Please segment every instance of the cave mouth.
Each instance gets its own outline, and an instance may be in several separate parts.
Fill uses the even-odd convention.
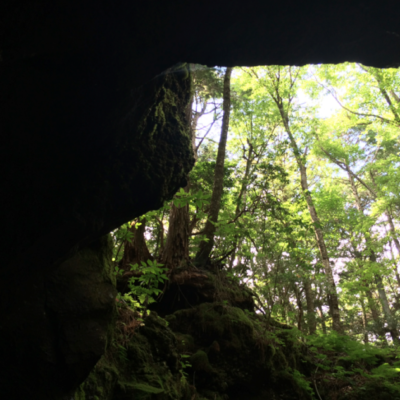
[[[148,343],[159,357],[160,347],[171,370],[173,355],[164,349],[171,345],[166,329],[176,338],[183,374],[192,391],[205,398],[258,399],[268,396],[305,399],[311,394],[346,398],[351,389],[353,398],[364,398],[366,389],[378,396],[376,385],[369,382],[367,387],[354,384],[362,375],[347,382],[352,360],[373,375],[386,354],[389,368],[398,368],[395,359],[399,337],[398,291],[400,282],[397,262],[400,248],[396,242],[400,216],[398,183],[400,177],[398,128],[400,105],[400,74],[398,69],[382,69],[354,63],[336,65],[276,66],[209,68],[191,65],[193,85],[189,108],[192,146],[196,161],[184,186],[159,208],[134,219],[111,232],[114,248],[112,259],[119,291],[116,302],[120,315],[116,331],[123,334],[127,357],[138,352],[139,343]],[[212,215],[218,182],[221,190],[217,221],[213,221],[215,231],[207,231],[207,224]],[[372,350],[377,358],[371,364],[355,356]],[[205,263],[200,264],[198,256],[207,246],[206,238],[212,243]],[[101,365],[82,386],[89,393],[95,374],[103,370]],[[222,167],[218,175],[221,146],[225,146]],[[326,383],[336,381],[336,390]],[[126,388],[127,393],[136,393],[134,388]],[[159,390],[156,384],[145,390]]]
[[[276,317],[282,322],[314,331],[313,325],[305,320],[313,297],[316,318],[326,333],[325,317],[330,319],[335,309],[340,316],[339,299],[354,310],[331,328],[340,332],[342,323],[353,325],[356,314],[364,313],[363,305],[346,298],[349,288],[374,266],[394,263],[400,251],[395,229],[398,225],[397,156],[399,149],[397,130],[400,102],[400,76],[397,68],[382,69],[355,63],[326,65],[237,67],[231,71],[231,105],[223,168],[219,177],[216,173],[224,120],[224,85],[227,68],[190,65],[193,79],[192,97],[190,101],[192,145],[197,160],[184,188],[179,189],[172,201],[165,202],[163,207],[135,219],[111,233],[119,251],[125,244],[127,251],[114,254],[114,263],[126,273],[120,283],[126,294],[131,266],[135,265],[133,288],[140,282],[140,267],[149,268],[155,262],[167,269],[169,283],[161,282],[157,288],[162,291],[161,299],[148,307],[163,316],[210,301],[218,290],[206,274],[224,271],[256,292],[258,283],[266,279],[273,288],[283,262],[281,281],[294,285],[285,305],[277,306]],[[396,267],[381,281],[375,271],[365,283],[381,291],[367,294],[372,308],[371,329],[355,324],[351,335],[359,341],[378,343],[392,343],[398,340],[397,328],[389,329],[376,315],[373,303],[383,302],[388,320],[397,312],[396,292],[392,290],[391,281],[399,282]],[[205,264],[199,265],[197,255],[207,234],[207,222],[210,217],[217,178],[222,184],[217,227],[211,237],[213,244]],[[219,299],[240,308],[254,311],[254,303],[245,296],[227,295],[226,287]],[[265,303],[281,303],[281,296],[268,294],[262,297]],[[323,294],[328,285],[336,294],[336,303]]]

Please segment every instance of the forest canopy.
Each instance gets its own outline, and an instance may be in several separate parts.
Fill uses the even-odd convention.
[[[197,161],[185,186],[159,210],[152,211],[112,232],[115,242],[114,262],[118,273],[130,272],[137,291],[125,291],[124,298],[143,310],[162,292],[161,285],[173,270],[189,264],[196,268],[224,270],[232,280],[239,281],[253,291],[258,312],[283,323],[294,326],[304,335],[323,334],[335,331],[359,341],[381,347],[399,344],[400,277],[399,273],[400,251],[400,135],[400,72],[396,69],[380,69],[348,63],[339,65],[317,65],[301,67],[206,68],[192,65],[193,87],[190,116],[192,143]]]

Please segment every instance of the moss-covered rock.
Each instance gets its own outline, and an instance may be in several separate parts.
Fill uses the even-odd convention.
[[[0,332],[1,344],[1,363],[11,359],[16,368],[3,367],[0,379],[4,397],[16,400],[33,397],[52,400],[74,390],[87,376],[103,353],[112,336],[114,328],[114,317],[116,292],[111,271],[111,260],[112,244],[109,236],[105,236],[76,253],[73,257],[64,262],[54,271],[46,275],[32,274],[28,283],[24,278],[17,290],[15,301],[19,308],[14,306],[14,313],[3,319]]]
[[[324,337],[315,339],[314,346],[306,345],[295,328],[237,306],[235,302],[240,286],[222,277],[208,278],[209,272],[197,271],[193,273],[184,272],[194,290],[210,292],[218,289],[213,302],[204,302],[205,295],[198,304],[178,309],[162,319],[154,311],[141,323],[134,312],[122,305],[118,309],[117,329],[111,346],[76,395],[76,400],[120,400],[128,398],[152,400],[262,400],[266,399],[299,400],[315,400],[318,389],[322,398],[329,400],[362,400],[365,395],[381,400],[399,398],[396,387],[389,380],[399,380],[397,371],[395,354],[390,354],[385,358],[372,349],[368,355],[361,351],[362,359],[367,360],[367,364],[354,364],[360,349],[350,343],[346,337]],[[348,371],[341,376],[337,372],[345,360]],[[324,368],[320,368],[321,359],[332,359],[331,372],[329,361]],[[364,368],[366,372],[350,372],[353,367]],[[374,370],[374,364],[388,363]],[[209,286],[200,284],[204,278]],[[380,379],[385,373],[390,379]],[[226,298],[220,300],[221,292]],[[224,282],[228,282],[227,287],[223,288]]]
[[[189,337],[193,339],[181,349],[186,353],[191,353],[190,359],[192,366],[189,370],[189,382],[193,381],[199,393],[206,398],[212,399],[211,393],[218,393],[219,398],[240,399],[258,399],[270,392],[279,393],[286,396],[285,393],[295,393],[294,399],[308,399],[309,395],[298,383],[289,371],[296,368],[297,364],[301,365],[301,344],[287,343],[279,340],[276,336],[275,329],[253,313],[221,303],[202,303],[196,307],[177,311],[172,315],[166,317],[172,330],[179,330],[178,338]],[[293,336],[290,340],[297,342]],[[196,351],[192,350],[197,347]]]
[[[205,351],[198,349],[190,358],[191,365],[194,371],[201,371],[213,373],[213,370],[209,361],[207,353]]]
[[[75,400],[87,400],[96,396],[103,400],[120,400],[128,398],[147,400],[153,399],[164,400],[190,399],[191,393],[190,387],[182,375],[181,367],[176,338],[163,319],[159,318],[153,311],[136,330],[135,334],[131,336],[129,341],[125,343],[125,338],[121,336],[121,332],[117,332],[112,343],[103,357],[98,363],[88,378],[81,386],[75,395]]]
[[[223,271],[216,270],[198,269],[189,264],[184,264],[171,271],[168,288],[163,295],[163,301],[157,304],[152,304],[152,309],[156,310],[161,316],[170,315],[181,309],[188,309],[203,303],[222,302],[241,309],[250,311],[254,311],[254,301],[252,291],[244,285],[240,285],[236,282],[229,279]]]
[[[240,295],[240,287],[224,277],[212,277],[209,271],[201,272],[185,273],[196,290],[215,291],[214,300],[219,299],[221,295],[223,300],[211,302],[200,302],[195,306],[179,309],[162,319],[153,311],[145,320],[142,326],[136,325],[134,334],[126,336],[126,330],[117,331],[114,342],[88,379],[81,387],[75,398],[81,400],[82,392],[87,396],[98,396],[102,393],[100,398],[106,400],[117,400],[129,397],[148,399],[210,399],[262,399],[266,396],[278,394],[283,398],[292,399],[309,399],[308,393],[290,371],[294,371],[301,358],[300,344],[296,344],[296,338],[289,335],[290,328],[286,326],[275,327],[249,310],[233,306]],[[124,311],[120,308],[118,317],[126,320],[126,326],[133,326]],[[207,280],[209,286],[199,284],[203,279]]]

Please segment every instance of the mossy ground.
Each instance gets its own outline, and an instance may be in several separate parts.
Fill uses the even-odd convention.
[[[324,344],[317,338],[313,345],[305,344],[304,339],[297,330],[255,313],[251,308],[250,294],[225,276],[204,272],[200,280],[199,272],[195,271],[196,276],[187,278],[192,290],[196,290],[199,301],[184,308],[182,303],[162,319],[153,310],[143,322],[138,321],[138,315],[124,305],[119,304],[117,324],[113,340],[107,352],[76,394],[75,400],[97,399],[102,400],[142,399],[173,400],[257,400],[266,399],[309,400],[318,399],[318,395],[327,400],[363,399],[367,396],[375,399],[400,398],[388,381],[377,379],[384,371],[375,372],[375,378],[364,377],[385,361],[394,362],[393,354],[382,360],[376,352],[360,361],[355,355],[359,348],[351,350],[351,343],[341,338],[322,339],[332,341]],[[340,373],[339,365],[344,365],[351,374]],[[209,298],[214,286],[214,301],[203,301]],[[328,361],[321,364],[323,357]],[[241,309],[238,304],[247,305]],[[399,379],[393,376],[393,382]],[[160,307],[165,312],[167,307]],[[182,287],[186,284],[181,280]]]
[[[166,325],[165,321],[152,312],[145,320],[145,324],[139,323],[132,329],[136,332],[124,332],[117,330],[111,343],[106,353],[86,380],[81,386],[75,395],[75,400],[102,399],[122,399],[131,398],[145,400],[149,399],[166,400],[172,400],[189,398],[190,390],[180,371],[180,356],[177,351],[177,343],[174,334]],[[124,319],[128,313],[123,311]],[[125,324],[120,319],[120,324]]]

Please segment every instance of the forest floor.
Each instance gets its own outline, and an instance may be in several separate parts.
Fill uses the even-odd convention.
[[[159,301],[151,306],[144,316],[121,301],[116,301],[116,323],[105,354],[87,379],[75,394],[75,400],[121,400],[125,399],[160,400],[238,400],[285,399],[350,400],[370,398],[379,400],[390,399],[400,399],[400,365],[394,349],[380,349],[363,345],[344,336],[334,334],[311,337],[303,335],[296,328],[280,323],[265,315],[256,312],[252,292],[221,270],[200,269],[190,266],[173,271]]]

